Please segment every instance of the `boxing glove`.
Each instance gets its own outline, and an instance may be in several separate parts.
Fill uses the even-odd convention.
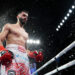
[[[37,55],[35,57],[36,62],[42,62],[43,60],[43,54],[40,50]]]
[[[12,62],[13,57],[13,53],[11,51],[7,50],[2,46],[0,46],[0,63],[3,65],[7,65]]]
[[[40,50],[39,52],[37,51],[32,51],[34,52],[30,51],[30,54],[29,54],[31,58],[34,58],[36,62],[40,62],[43,61],[43,54]]]

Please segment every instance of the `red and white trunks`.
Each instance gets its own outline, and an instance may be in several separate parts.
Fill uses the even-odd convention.
[[[11,53],[12,51],[14,55],[14,59],[13,59],[11,64],[8,66],[1,65],[0,70],[1,68],[1,75],[32,75],[30,73],[29,60],[27,55],[26,50],[23,46],[21,46],[14,44],[10,44],[6,46],[6,49],[11,51]]]

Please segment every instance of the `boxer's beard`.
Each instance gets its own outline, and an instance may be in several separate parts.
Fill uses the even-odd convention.
[[[24,26],[25,25],[27,21],[25,21],[21,18],[19,18],[19,20],[21,24],[21,26]]]

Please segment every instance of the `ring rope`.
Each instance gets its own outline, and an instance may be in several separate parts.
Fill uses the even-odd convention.
[[[34,75],[35,74],[44,68],[48,65],[55,61],[55,59],[59,58],[60,57],[64,54],[66,54],[66,52],[67,52],[73,48],[74,46],[75,48],[75,42],[74,40],[71,44],[64,49],[54,57],[50,60],[47,62],[42,66],[34,72],[31,74]]]
[[[74,60],[72,61],[71,61],[68,63],[59,67],[58,68],[51,71],[43,75],[51,75],[57,73],[57,72],[65,69],[74,65],[75,65],[75,60]]]

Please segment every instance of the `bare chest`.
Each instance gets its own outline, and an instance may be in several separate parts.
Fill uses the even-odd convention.
[[[22,28],[18,28],[15,27],[11,28],[10,32],[15,35],[19,37],[21,36],[22,37],[27,38],[28,37],[28,33]]]

